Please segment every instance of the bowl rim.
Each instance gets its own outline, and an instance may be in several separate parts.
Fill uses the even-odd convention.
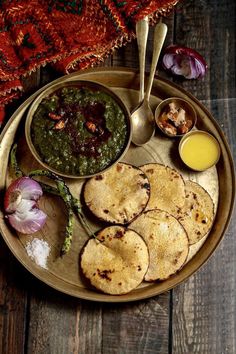
[[[181,160],[185,165],[186,166],[193,171],[200,172],[206,171],[208,169],[216,165],[218,162],[220,158],[221,154],[221,150],[220,145],[218,141],[214,135],[206,131],[202,130],[191,130],[182,137],[179,143],[178,148],[179,155],[181,159]],[[207,136],[211,138],[216,144],[218,152],[218,154],[217,158],[214,163],[213,163],[206,168],[202,169],[196,169],[188,165],[183,159],[181,155],[181,151],[183,143],[188,137],[196,134],[202,134]]]
[[[169,97],[161,101],[158,105],[155,110],[154,117],[155,115],[155,121],[157,126],[165,136],[172,138],[181,138],[183,137],[194,129],[197,123],[197,113],[193,106],[190,102],[185,99],[175,96],[171,97]],[[166,132],[160,127],[158,118],[160,117],[160,114],[163,108],[170,102],[175,101],[173,100],[184,102],[185,105],[189,107],[193,114],[193,124],[191,128],[188,132],[183,134],[179,134],[173,135]]]
[[[128,108],[121,98],[109,87],[100,83],[96,81],[81,79],[73,79],[69,81],[56,83],[51,85],[38,95],[32,103],[27,113],[25,124],[25,135],[26,141],[31,153],[41,166],[50,171],[60,176],[65,178],[78,179],[90,178],[100,174],[108,170],[122,159],[128,150],[131,143],[132,135],[132,124],[130,116],[130,112]],[[50,167],[47,163],[43,162],[41,158],[37,152],[32,141],[30,131],[32,121],[36,110],[43,99],[59,89],[64,87],[77,86],[82,85],[86,86],[93,88],[99,89],[106,93],[111,97],[112,97],[122,110],[125,116],[127,125],[127,140],[124,146],[116,160],[111,163],[106,167],[100,171],[92,174],[84,175],[74,175],[65,173],[57,170],[57,169]]]

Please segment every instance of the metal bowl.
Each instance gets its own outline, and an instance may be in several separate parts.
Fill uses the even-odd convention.
[[[31,152],[37,161],[41,164],[43,168],[51,171],[63,177],[70,178],[86,178],[94,176],[99,174],[105,171],[110,168],[119,161],[123,158],[129,147],[131,141],[132,129],[129,111],[123,101],[109,88],[96,82],[85,80],[77,80],[73,81],[53,84],[45,90],[35,99],[30,108],[27,115],[25,125],[25,134],[27,143]],[[109,165],[95,173],[84,175],[72,174],[64,172],[58,170],[46,163],[36,150],[32,140],[31,131],[31,126],[34,115],[36,111],[42,100],[61,88],[68,87],[72,86],[76,86],[87,87],[93,90],[97,91],[101,91],[105,93],[113,99],[118,105],[121,109],[125,117],[127,129],[127,137],[126,142],[116,159],[111,161]]]
[[[195,127],[197,119],[197,115],[195,110],[191,104],[187,101],[181,98],[175,97],[170,97],[170,98],[163,100],[157,107],[155,111],[155,120],[158,127],[162,132],[165,135],[172,138],[185,136],[184,135],[189,132]],[[166,111],[169,106],[170,103],[175,103],[178,107],[183,108],[186,113],[187,120],[191,120],[191,125],[187,132],[182,134],[172,134],[167,131],[162,127],[161,122],[161,118],[162,114]]]
[[[189,168],[194,171],[200,171],[198,172],[205,171],[218,163],[220,157],[221,151],[219,143],[215,137],[211,134],[205,131],[199,130],[193,130],[182,137],[179,143],[179,155],[184,164]],[[212,156],[211,151],[213,151],[209,149],[209,145],[203,145],[197,140],[196,144],[197,148],[193,149],[193,146],[189,146],[185,148],[186,152],[191,153],[191,160],[187,159],[183,155],[183,150],[185,143],[196,136],[200,136],[205,137],[205,140],[208,140],[210,144],[214,146],[214,152]],[[197,167],[195,159],[200,160],[204,159],[204,167]]]

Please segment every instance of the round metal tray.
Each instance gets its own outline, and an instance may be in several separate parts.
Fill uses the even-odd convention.
[[[157,295],[170,289],[182,282],[195,272],[210,256],[216,248],[225,233],[231,216],[235,195],[235,179],[233,162],[227,142],[222,131],[207,109],[195,98],[183,89],[164,79],[157,77],[154,81],[151,98],[151,105],[154,111],[161,100],[171,97],[180,97],[190,102],[194,107],[197,113],[197,128],[208,131],[214,135],[220,143],[221,151],[221,156],[217,166],[200,173],[191,172],[185,168],[178,155],[178,139],[170,139],[164,136],[157,130],[155,135],[149,143],[141,148],[131,145],[123,160],[138,166],[146,163],[157,162],[165,164],[178,170],[185,179],[190,179],[197,182],[205,188],[212,197],[217,211],[214,224],[209,235],[190,248],[189,256],[187,262],[179,272],[162,282],[142,283],[138,288],[127,294],[119,296],[112,296],[100,293],[87,287],[81,279],[79,269],[79,257],[80,251],[88,237],[79,222],[75,220],[72,248],[69,253],[62,258],[58,256],[63,239],[67,213],[63,202],[57,197],[45,194],[40,201],[42,207],[48,215],[47,223],[41,231],[31,236],[22,235],[18,236],[16,232],[9,227],[4,218],[3,210],[1,210],[0,227],[1,234],[12,252],[21,263],[36,277],[53,288],[73,296],[94,301],[113,302],[127,302],[146,298]],[[123,100],[130,110],[138,103],[139,76],[135,71],[121,68],[100,68],[75,73],[61,78],[39,90],[25,101],[13,115],[1,134],[0,141],[1,146],[0,153],[0,188],[2,192],[10,182],[11,178],[8,168],[9,153],[12,145],[16,140],[20,142],[19,147],[20,163],[25,172],[39,167],[38,162],[34,159],[27,146],[24,136],[24,125],[27,109],[37,96],[49,86],[58,82],[67,82],[80,79],[95,81],[108,86],[116,92]],[[25,249],[25,244],[36,237],[45,239],[51,245],[51,251],[48,261],[48,269],[44,269],[38,266],[29,258]],[[76,197],[80,197],[83,180],[74,180],[68,179],[67,183],[71,191]],[[95,230],[104,226],[91,219],[89,219]]]

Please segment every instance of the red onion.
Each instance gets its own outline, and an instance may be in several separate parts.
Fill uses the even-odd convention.
[[[8,218],[9,222],[13,228],[22,233],[27,234],[31,234],[40,230],[43,226],[46,220],[46,214],[37,207],[37,201],[43,195],[42,189],[39,183],[28,177],[21,177],[11,183],[7,190],[5,194],[4,201],[4,207],[7,214],[6,217]]]
[[[183,76],[188,79],[194,79],[203,77],[206,73],[207,65],[203,57],[196,51],[190,48],[176,45],[170,45],[165,49],[162,61],[164,69],[168,70],[173,74]]]

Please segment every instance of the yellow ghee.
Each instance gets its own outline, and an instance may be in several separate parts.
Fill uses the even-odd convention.
[[[206,132],[202,131],[193,131],[185,135],[180,142],[179,149],[180,156],[184,163],[192,169],[198,171],[202,171],[207,169],[216,164],[219,158],[220,154],[220,149],[219,145],[217,141],[213,136]]]

